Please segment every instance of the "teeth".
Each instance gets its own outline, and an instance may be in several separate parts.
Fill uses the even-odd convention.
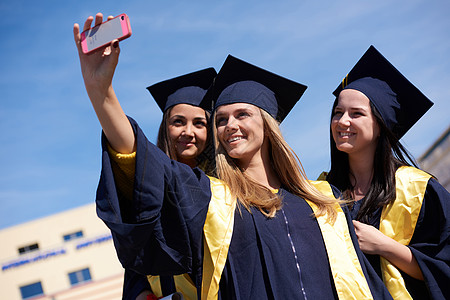
[[[241,137],[235,137],[228,140],[229,143],[235,141],[240,140],[243,138]]]
[[[345,132],[342,132],[341,131],[340,136],[350,136],[354,133]]]

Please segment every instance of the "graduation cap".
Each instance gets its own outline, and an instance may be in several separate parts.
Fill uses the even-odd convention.
[[[333,93],[337,98],[342,89],[352,89],[357,90],[365,94],[377,109],[389,129],[393,131],[399,139],[426,113],[433,104],[426,96],[405,77],[372,45],[364,54]]]
[[[177,77],[154,84],[148,87],[147,88],[155,100],[162,111],[164,112],[171,107],[178,104],[188,104],[198,106],[202,100],[207,90],[211,85],[214,78],[217,74],[214,68],[207,68],[202,70],[201,70]]]
[[[215,79],[213,85],[208,91],[201,106],[209,105],[209,103],[214,103],[214,109],[222,105],[234,103],[249,103],[259,107],[265,110],[280,122],[283,120],[303,94],[307,87],[301,84],[282,77],[241,60],[230,55],[229,54]]]

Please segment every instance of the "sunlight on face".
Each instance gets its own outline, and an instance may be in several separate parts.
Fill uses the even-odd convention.
[[[202,108],[186,104],[178,104],[171,109],[168,121],[168,128],[169,136],[175,148],[175,152],[177,156],[177,160],[181,162],[193,161],[196,157],[202,153],[206,146],[207,136],[207,128],[208,124],[205,112]]]
[[[360,91],[349,89],[341,91],[338,100],[338,104],[334,110],[331,125],[332,134],[338,150],[348,153],[350,155],[357,153],[365,152],[370,154],[374,153],[376,148],[380,131],[379,126],[372,112],[370,105],[370,100]]]
[[[247,164],[254,159],[261,159],[261,149],[265,141],[264,123],[259,108],[251,104],[243,103],[232,103],[234,104],[222,105],[217,110],[215,119],[218,137],[221,144],[227,152],[229,156],[236,159],[245,164]]]

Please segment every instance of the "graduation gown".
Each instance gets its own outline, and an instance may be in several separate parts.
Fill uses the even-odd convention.
[[[123,266],[141,274],[161,275],[190,274],[200,297],[205,274],[204,261],[210,255],[216,255],[205,248],[203,231],[207,217],[211,215],[210,203],[212,196],[210,179],[201,171],[169,159],[164,153],[148,141],[135,122],[130,120],[135,131],[137,146],[133,201],[121,201],[120,194],[116,187],[110,159],[103,137],[102,171],[97,194],[97,214],[111,230],[118,257]],[[334,282],[339,282],[332,273],[321,230],[311,207],[307,202],[281,188],[279,192],[283,198],[283,207],[274,218],[267,218],[254,208],[250,212],[243,208],[232,210],[233,218],[230,243],[225,247],[224,265],[219,274],[220,278],[217,299],[339,299]],[[364,257],[360,251],[352,228],[350,233],[358,258],[374,299],[391,299],[380,279],[365,264]],[[345,273],[336,275],[347,280]]]
[[[380,221],[384,220],[384,227],[396,228],[398,222],[404,218],[407,220],[406,224],[412,223],[412,236],[409,243],[405,243],[415,257],[424,276],[424,281],[416,280],[398,269],[407,291],[413,299],[450,299],[450,248],[449,244],[450,224],[450,193],[434,179],[427,176],[424,183],[424,192],[413,192],[418,197],[409,203],[401,203],[397,197],[392,206],[403,205],[402,214],[409,214],[402,217],[398,216],[387,220],[387,211],[380,208],[371,216],[368,223],[380,230]],[[400,173],[411,172],[416,173],[422,176],[424,172],[411,167],[403,167],[396,171],[397,184],[397,195],[404,194],[404,190],[413,188],[418,190],[419,181],[412,178],[405,179],[406,175]],[[366,255],[368,259],[380,277],[384,276],[380,261],[380,257],[376,255]],[[364,200],[360,200],[354,204],[351,210],[352,218],[356,219],[357,214]],[[410,217],[409,213],[418,215]],[[402,232],[407,230],[403,228]],[[401,180],[401,184],[397,183]]]

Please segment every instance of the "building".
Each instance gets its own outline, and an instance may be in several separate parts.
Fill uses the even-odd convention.
[[[418,162],[421,168],[422,169],[430,173],[437,178],[440,184],[450,191],[450,127],[448,127],[446,131],[442,134],[418,160]]]
[[[0,230],[0,260],[2,268],[0,275],[0,299],[17,300],[15,299],[64,300],[87,299],[92,300],[109,299],[122,299],[123,270],[117,258],[109,229],[105,225],[97,216],[95,210],[95,203],[84,206],[43,218]]]

